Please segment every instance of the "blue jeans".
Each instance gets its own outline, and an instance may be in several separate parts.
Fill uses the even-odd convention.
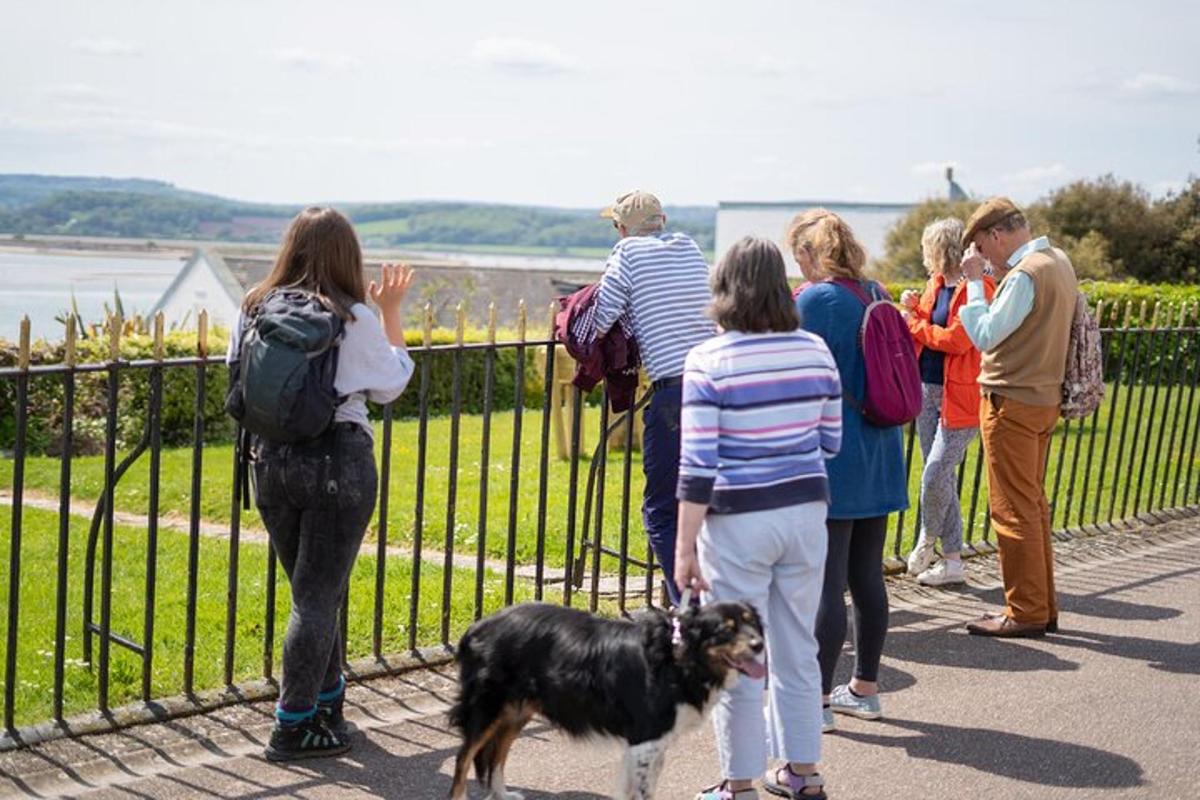
[[[674,582],[674,553],[676,536],[678,505],[676,494],[681,443],[681,422],[682,388],[681,383],[656,389],[644,413],[643,464],[645,483],[643,502],[643,522],[649,541],[663,572],[671,602],[678,605],[680,596]]]

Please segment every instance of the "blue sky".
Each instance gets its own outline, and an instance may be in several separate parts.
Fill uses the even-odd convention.
[[[635,5],[559,2],[329,2],[254,0],[183,3],[172,0],[16,1],[7,5],[0,43],[0,171],[149,177],[243,199],[294,202],[443,198],[592,207],[635,185],[657,192],[667,203],[800,199],[910,201],[943,191],[942,170],[952,162],[964,187],[976,194],[1007,193],[1025,202],[1068,180],[1112,172],[1161,194],[1200,171],[1200,2],[1050,0],[870,2],[661,2]]]

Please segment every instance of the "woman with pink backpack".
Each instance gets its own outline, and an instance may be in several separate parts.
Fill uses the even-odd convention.
[[[822,337],[835,357],[843,387],[843,442],[840,454],[827,463],[831,496],[827,524],[829,541],[823,592],[816,623],[824,705],[823,731],[835,729],[833,711],[873,720],[882,716],[878,693],[878,669],[888,625],[888,603],[882,570],[882,558],[888,514],[908,508],[901,423],[915,417],[920,407],[920,383],[910,339],[904,349],[912,361],[897,365],[892,385],[882,386],[877,347],[872,363],[873,391],[868,392],[867,367],[863,345],[868,336],[886,328],[889,336],[909,336],[884,287],[865,278],[866,254],[846,222],[834,213],[818,208],[791,235],[803,272],[819,271],[828,278],[807,288],[796,300],[803,328]],[[833,674],[846,637],[847,619],[844,592],[849,587],[855,614],[855,663],[853,676],[849,683],[833,687]],[[870,326],[862,324],[871,308]]]

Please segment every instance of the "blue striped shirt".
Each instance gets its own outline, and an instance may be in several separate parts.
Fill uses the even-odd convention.
[[[682,440],[677,498],[707,505],[712,513],[738,513],[764,510],[820,500],[829,502],[825,460],[838,454],[841,444],[842,392],[836,362],[823,339],[801,330],[789,333],[759,334],[727,332],[693,348],[687,357],[683,383]]]
[[[655,235],[626,237],[616,243],[608,259],[596,302],[595,327],[597,337],[603,336],[623,314],[628,314],[646,371],[652,381],[681,375],[688,350],[715,335],[715,326],[705,313],[711,300],[708,266],[699,248],[691,238],[681,233],[660,233]]]

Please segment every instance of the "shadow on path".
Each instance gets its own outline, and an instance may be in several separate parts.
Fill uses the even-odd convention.
[[[432,747],[401,736],[387,736],[383,738],[420,747],[424,751],[408,755],[399,755],[381,746],[372,739],[360,735],[355,737],[353,750],[340,758],[271,765],[275,772],[269,779],[270,784],[250,778],[250,772],[262,775],[261,770],[238,770],[233,762],[219,762],[198,767],[198,772],[177,772],[160,776],[191,795],[224,800],[226,793],[209,788],[209,784],[227,787],[232,780],[241,783],[237,797],[247,800],[302,796],[316,790],[324,792],[339,788],[385,797],[403,797],[413,800],[442,800],[449,795],[451,777],[440,770],[457,753],[457,747]],[[609,795],[577,791],[550,793],[510,784],[509,791],[519,791],[529,800],[605,800]],[[468,796],[483,797],[487,792],[473,778],[468,785]],[[531,728],[530,733],[538,733],[540,728]],[[514,759],[520,759],[520,752],[514,752]],[[381,731],[373,730],[370,735],[377,736]]]
[[[967,767],[1006,778],[1043,785],[1084,788],[1127,788],[1144,784],[1144,774],[1140,764],[1126,756],[1087,746],[987,729],[959,727],[925,722],[888,719],[879,724],[913,732],[912,736],[871,734],[857,731],[840,731],[838,735],[857,742],[886,747],[903,747],[910,758],[935,761]]]
[[[1075,671],[1081,667],[1077,662],[1064,659],[1050,652],[1023,645],[1016,640],[1007,640],[970,636],[960,625],[938,629],[917,631],[901,630],[889,632],[884,647],[884,658],[908,662],[973,670],[1011,672],[1058,671]]]

